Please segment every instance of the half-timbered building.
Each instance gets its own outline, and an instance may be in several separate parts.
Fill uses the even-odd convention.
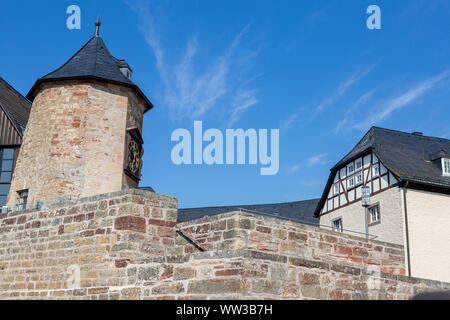
[[[348,154],[333,167],[321,198],[314,214],[320,219],[320,226],[340,232],[364,236],[366,232],[366,212],[367,212],[368,232],[370,239],[405,245],[410,275],[429,278],[432,273],[439,273],[445,281],[450,281],[450,231],[450,140],[446,139],[426,136],[419,132],[409,133],[373,127]],[[362,187],[370,187],[370,204],[367,211],[362,206]]]

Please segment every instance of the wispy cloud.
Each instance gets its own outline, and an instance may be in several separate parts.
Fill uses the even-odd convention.
[[[294,113],[290,115],[290,117],[281,123],[280,128],[281,131],[284,131],[291,127],[291,126],[297,119],[299,115],[299,113]]]
[[[329,162],[325,158],[329,155],[325,153],[324,154],[320,154],[312,156],[309,158],[297,164],[292,166],[289,170],[291,173],[299,171],[302,168],[311,168],[315,166],[325,164]]]
[[[248,90],[244,90],[240,89],[242,90],[238,90],[237,94],[234,100],[234,108],[233,112],[232,112],[228,123],[228,127],[232,127],[234,123],[236,123],[245,111],[251,107],[257,104],[259,101],[255,96],[255,95],[254,91]]]
[[[354,113],[358,110],[361,105],[363,105],[369,101],[373,95],[375,93],[376,89],[372,89],[360,96],[356,101],[347,111],[343,119],[340,120],[335,127],[334,131],[336,132],[336,133],[340,131],[349,124],[351,119],[355,116]]]
[[[315,109],[314,117],[315,116],[337,101],[353,86],[357,83],[373,69],[373,66],[361,72],[357,72],[353,74],[348,78],[341,82],[335,92],[328,97],[323,100]]]
[[[376,110],[363,121],[359,123],[353,125],[354,128],[359,129],[365,129],[370,126],[374,124],[383,120],[388,117],[394,112],[407,106],[411,104],[423,96],[427,92],[434,87],[440,82],[446,78],[450,75],[450,70],[447,70],[433,77],[423,81],[409,89],[405,92],[400,95],[391,98],[384,102],[385,107],[381,109]]]
[[[140,29],[153,52],[156,59],[156,67],[164,85],[164,92],[163,96],[164,104],[168,107],[172,120],[177,121],[186,118],[191,119],[198,119],[220,104],[227,105],[228,125],[236,123],[247,110],[259,102],[254,89],[247,88],[249,80],[242,75],[241,68],[243,64],[248,65],[257,54],[257,49],[245,54],[241,50],[243,37],[248,33],[249,25],[243,28],[234,38],[219,54],[212,55],[202,51],[202,46],[196,35],[187,39],[180,57],[176,60],[169,61],[166,51],[162,45],[160,39],[161,30],[157,30],[154,16],[149,12],[149,3],[140,3],[139,5],[128,3],[131,8],[138,14]]]

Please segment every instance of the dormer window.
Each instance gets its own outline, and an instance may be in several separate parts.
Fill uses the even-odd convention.
[[[442,158],[442,171],[444,176],[450,176],[450,159],[444,158]]]
[[[125,67],[121,68],[120,67],[120,71],[130,80],[132,79],[132,73],[130,69]]]

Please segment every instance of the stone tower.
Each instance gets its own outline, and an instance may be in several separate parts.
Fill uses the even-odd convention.
[[[132,70],[125,61],[114,58],[109,52],[99,34],[100,21],[97,19],[95,36],[88,41],[81,49],[60,68],[38,80],[27,95],[28,99],[33,102],[29,119],[24,135],[22,148],[17,159],[7,202],[8,207],[22,206],[63,196],[78,198],[138,187],[143,154],[142,139],[143,114],[154,107],[139,88],[131,80]]]

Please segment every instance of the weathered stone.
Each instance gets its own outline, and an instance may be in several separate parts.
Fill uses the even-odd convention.
[[[121,300],[140,300],[141,288],[137,287],[134,288],[130,288],[122,289],[121,292]]]
[[[167,294],[178,294],[184,292],[184,287],[182,283],[174,283],[172,284],[165,284],[157,286],[152,289],[152,294],[156,295]]]
[[[329,264],[323,262],[311,260],[290,257],[289,259],[289,263],[292,265],[305,267],[312,268],[318,268],[320,269],[329,270]]]
[[[146,231],[146,222],[145,218],[133,216],[125,216],[123,217],[119,217],[115,219],[115,221],[114,226],[116,230],[126,230],[140,232],[145,233]]]
[[[227,220],[227,228],[228,230],[236,228],[245,229],[254,229],[255,225],[254,221],[249,219],[250,218],[237,217],[232,219]]]
[[[252,291],[259,294],[262,293],[270,294],[274,295],[278,295],[280,294],[281,286],[280,281],[262,280],[264,279],[258,280],[252,280],[251,283],[251,287]]]
[[[299,275],[299,281],[301,284],[308,285],[318,284],[320,283],[320,279],[318,274],[301,272]]]
[[[147,280],[145,281],[151,280],[155,280],[159,278],[159,268],[157,267],[140,267],[139,270],[138,274],[138,278],[141,280]]]
[[[198,280],[190,281],[188,285],[188,294],[194,293],[213,294],[236,293],[240,293],[242,289],[243,285],[242,281],[239,279],[212,279],[208,280]]]
[[[335,264],[331,264],[331,270],[343,273],[355,275],[360,275],[361,273],[361,269],[348,266],[341,265]]]
[[[174,274],[173,276],[174,280],[184,280],[194,278],[196,273],[194,268],[190,267],[179,267],[174,269]]]

